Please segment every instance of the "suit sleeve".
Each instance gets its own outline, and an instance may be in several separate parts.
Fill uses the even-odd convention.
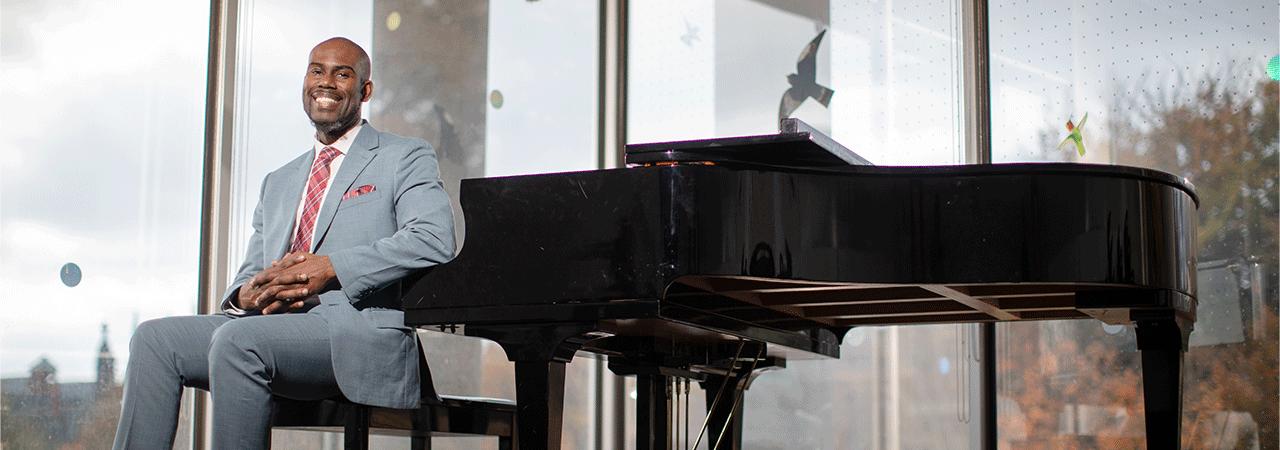
[[[238,314],[245,313],[236,307],[234,301],[238,296],[239,287],[261,271],[266,269],[265,264],[263,232],[263,200],[268,176],[264,178],[258,203],[254,211],[252,223],[253,231],[248,243],[244,260],[226,293],[221,304],[222,311]]]
[[[452,208],[442,183],[434,150],[424,140],[407,140],[407,149],[395,170],[394,211],[397,229],[393,235],[374,241],[370,245],[345,248],[329,254],[330,261],[346,295],[353,302],[382,288],[420,269],[447,262],[453,258],[456,249]]]

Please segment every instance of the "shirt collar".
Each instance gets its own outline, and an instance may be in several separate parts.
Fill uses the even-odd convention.
[[[360,131],[367,122],[363,121],[362,122],[349,130],[331,144],[326,145],[317,140],[314,140],[314,148],[317,155],[325,147],[332,147],[341,153],[345,155],[353,143],[354,140]]]

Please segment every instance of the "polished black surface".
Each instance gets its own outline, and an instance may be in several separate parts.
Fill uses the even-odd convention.
[[[497,341],[517,365],[522,449],[557,448],[564,365],[580,349],[607,355],[614,372],[645,377],[657,387],[667,375],[694,378],[706,385],[746,385],[759,367],[780,367],[786,359],[838,357],[840,341],[851,326],[1092,318],[1115,324],[1135,324],[1143,356],[1149,442],[1157,448],[1178,443],[1182,353],[1195,316],[1195,191],[1181,178],[1148,169],[1074,164],[1014,164],[937,167],[876,167],[833,162],[793,168],[757,161],[706,164],[704,143],[687,144],[697,164],[654,164],[626,169],[463,180],[460,190],[468,237],[456,260],[424,273],[403,296],[407,325],[463,326],[467,334]],[[721,428],[737,433],[734,402],[710,413]],[[645,406],[641,428],[662,426],[652,404]],[[796,134],[783,132],[776,150],[790,149]],[[760,351],[744,358],[731,350],[749,344]],[[754,140],[749,137],[707,141],[720,144]],[[731,436],[720,449],[738,448],[739,440]]]
[[[721,166],[679,165],[499,178],[465,180],[461,192],[469,238],[456,260],[427,274],[403,299],[406,310],[662,298],[695,307],[715,302],[710,293],[737,292],[740,300],[774,306],[809,307],[814,314],[800,314],[836,325],[860,325],[850,314],[825,313],[822,308],[865,294],[869,305],[878,297],[919,297],[918,312],[974,313],[926,303],[949,298],[917,286],[938,285],[996,304],[1043,296],[1059,309],[1020,304],[1003,320],[1051,318],[1055,310],[1070,318],[1084,314],[1076,310],[1076,291],[1144,289],[1170,293],[1163,298],[1123,307],[1176,306],[1189,314],[1194,311],[1193,190],[1181,180],[1164,173],[1127,167],[1062,164],[1014,164],[1006,165],[935,167],[881,167],[861,166],[788,172],[729,169]],[[895,313],[892,305],[883,302],[884,312],[866,311],[870,317]],[[781,295],[790,303],[771,304]],[[1128,322],[1116,315],[1107,321]]]

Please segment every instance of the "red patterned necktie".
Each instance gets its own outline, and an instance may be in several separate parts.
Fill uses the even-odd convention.
[[[339,152],[334,148],[325,146],[312,165],[306,188],[306,200],[301,213],[293,243],[290,252],[305,251],[309,253],[317,215],[322,203],[330,173],[329,164]]]

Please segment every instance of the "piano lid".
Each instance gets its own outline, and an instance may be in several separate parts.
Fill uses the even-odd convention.
[[[779,134],[626,145],[625,161],[629,165],[643,165],[689,163],[707,163],[745,168],[782,168],[823,167],[857,165],[873,165],[869,161],[802,121],[792,118],[781,120]]]

